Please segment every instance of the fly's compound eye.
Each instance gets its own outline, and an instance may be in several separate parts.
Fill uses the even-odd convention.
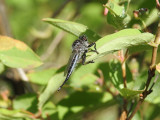
[[[87,41],[87,37],[84,35],[83,35],[78,38],[81,40]]]

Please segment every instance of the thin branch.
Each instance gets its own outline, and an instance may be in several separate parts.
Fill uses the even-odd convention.
[[[57,10],[52,16],[52,18],[53,18],[60,14],[63,9],[68,3],[72,1],[73,0],[66,0]]]
[[[25,82],[24,86],[25,86],[28,92],[33,93],[34,93],[34,91],[29,82],[29,80],[26,74],[22,68],[18,68],[15,70],[17,70],[22,81],[23,80]]]
[[[123,50],[120,51],[121,65],[122,72],[123,82],[124,88],[127,88],[126,72],[126,61],[128,57],[127,56],[128,52],[128,48],[125,53],[125,55],[123,54]],[[126,120],[127,116],[127,111],[128,113],[127,109],[127,105],[128,103],[127,99],[124,98],[123,101],[123,110],[120,117],[120,120]]]
[[[121,65],[122,73],[123,80],[124,88],[127,88],[127,84],[126,75],[126,65],[124,61]]]
[[[157,46],[154,46],[153,49],[152,53],[151,64],[148,71],[148,76],[145,89],[143,93],[142,94],[142,99],[140,99],[132,113],[129,117],[128,120],[131,120],[138,110],[140,106],[144,100],[147,96],[147,95],[151,93],[151,88],[149,91],[148,88],[152,79],[155,75],[155,71],[156,69],[155,67],[157,55],[158,46],[159,45],[160,41],[160,21],[159,21],[157,33],[154,41],[154,44],[158,45]]]
[[[142,100],[139,100],[135,108],[132,113],[127,120],[131,120],[136,113],[140,107],[140,106],[144,100],[145,99],[140,99]]]
[[[117,95],[117,94],[112,92],[110,89],[112,87],[108,87],[105,80],[104,81],[104,76],[102,70],[98,69],[97,73],[98,72],[100,76],[100,77],[97,81],[97,82],[102,88],[103,86],[105,90],[112,95],[112,97],[118,96]]]
[[[124,50],[119,51],[119,56],[121,63],[122,74],[123,80],[124,88],[127,88],[127,84],[126,75],[126,63],[125,63],[128,57],[127,54],[128,56],[128,49],[127,49],[124,56],[123,51]]]
[[[6,9],[5,0],[0,0],[0,34],[3,35],[12,36],[11,33],[10,27],[9,27],[7,14]]]
[[[48,57],[49,59],[49,57],[53,52],[64,36],[65,34],[66,33],[62,31],[57,34],[59,35],[55,35],[57,36],[53,39],[55,40],[52,40],[52,42],[46,51],[41,57],[42,60],[46,60]]]
[[[20,76],[23,81],[28,82],[29,80],[25,73],[23,69],[19,68],[17,68],[17,70]]]

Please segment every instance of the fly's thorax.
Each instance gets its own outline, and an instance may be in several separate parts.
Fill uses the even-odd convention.
[[[80,40],[75,40],[72,45],[72,50],[73,50],[81,52],[85,52],[83,51],[88,50],[88,45],[89,45],[88,41]]]

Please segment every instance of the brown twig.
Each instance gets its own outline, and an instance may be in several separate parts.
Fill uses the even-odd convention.
[[[159,9],[160,11],[160,5],[159,0],[156,0],[157,9]]]
[[[144,100],[147,96],[147,95],[151,93],[151,89],[148,90],[150,83],[152,79],[155,75],[155,71],[156,69],[155,67],[157,54],[158,46],[160,42],[160,21],[159,21],[157,33],[154,41],[155,42],[153,43],[157,45],[153,47],[152,53],[151,64],[148,71],[148,76],[147,81],[145,87],[146,85],[144,92],[142,93],[142,97],[138,102],[135,108],[129,117],[128,120],[131,120],[138,110],[140,106]]]
[[[126,60],[128,57],[127,56],[128,52],[128,48],[125,53],[125,55],[123,54],[123,50],[120,51],[121,64],[122,74],[123,80],[124,88],[127,88],[126,72]],[[128,113],[127,108],[128,101],[124,98],[123,101],[123,110],[120,117],[120,120],[126,120],[127,118],[127,111]]]
[[[122,71],[122,75],[123,79],[124,88],[128,88],[127,87],[126,74],[126,66],[124,61],[121,66]]]
[[[46,51],[41,57],[41,58],[43,61],[49,58],[49,57],[53,52],[64,36],[65,34],[66,33],[62,31],[60,32],[59,32],[57,36],[53,39],[50,45]]]
[[[103,86],[105,90],[112,95],[112,97],[118,96],[117,95],[117,94],[112,92],[110,89],[110,87],[108,87],[104,79],[104,76],[102,70],[98,69],[97,73],[98,72],[100,76],[100,78],[98,78],[97,82],[102,88]]]

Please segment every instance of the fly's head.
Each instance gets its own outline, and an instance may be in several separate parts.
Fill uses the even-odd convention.
[[[80,37],[79,35],[79,39],[83,41],[88,41],[87,37],[85,35],[81,35]]]
[[[72,45],[72,50],[78,51],[81,52],[85,52],[83,51],[88,50],[88,45],[89,45],[87,37],[84,35],[83,35],[79,37],[79,39],[74,41]]]
[[[83,45],[87,47],[89,45],[87,36],[83,35],[80,35],[82,36],[79,36],[79,40],[81,40]]]

